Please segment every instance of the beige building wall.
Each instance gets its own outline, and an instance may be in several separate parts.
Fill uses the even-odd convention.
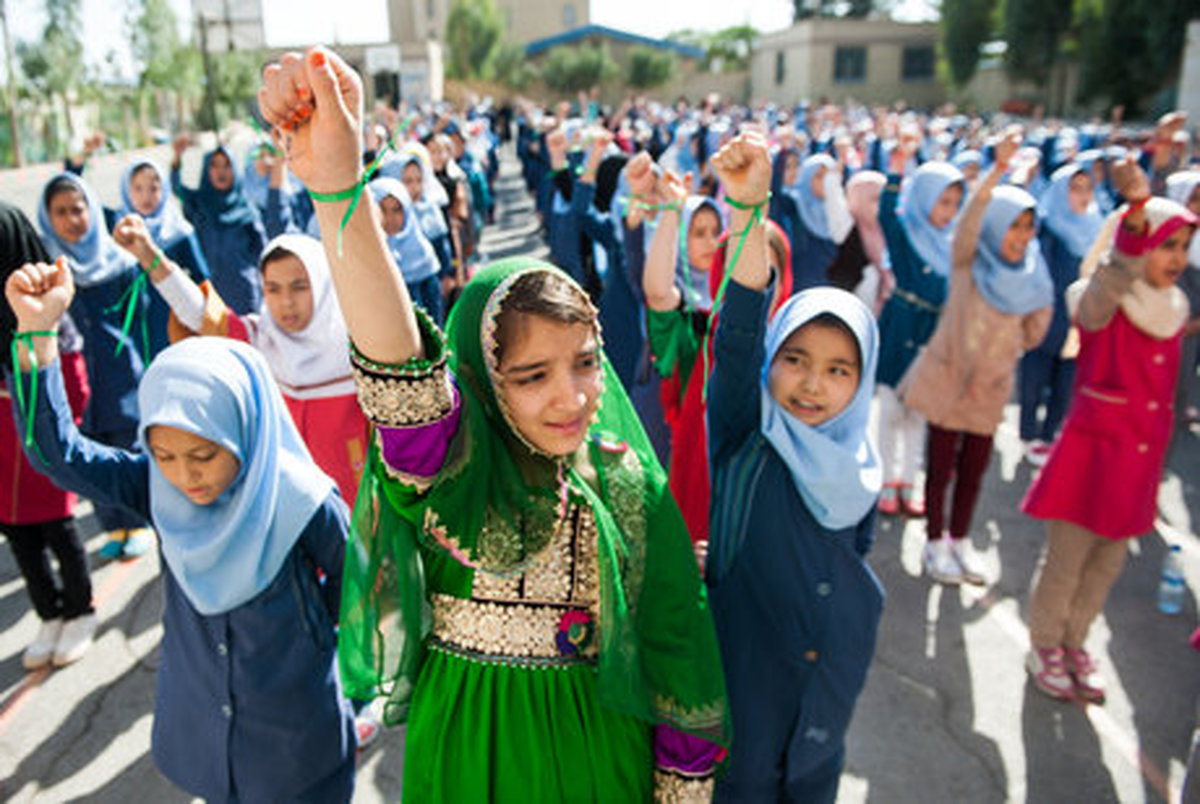
[[[804,98],[813,101],[823,97],[838,103],[850,98],[865,103],[890,103],[901,100],[915,106],[933,106],[945,101],[946,91],[933,73],[922,79],[904,79],[903,61],[906,48],[936,48],[938,37],[937,23],[900,23],[889,20],[810,20],[760,38],[753,56],[751,69],[752,93],[755,98],[788,104]],[[865,71],[862,80],[839,81],[835,77],[835,59],[839,48],[862,48],[865,53]]]
[[[591,0],[493,0],[506,23],[505,38],[509,41],[522,45],[584,26],[591,23]]]

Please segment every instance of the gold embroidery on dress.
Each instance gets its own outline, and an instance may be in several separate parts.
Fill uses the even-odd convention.
[[[426,376],[415,379],[371,374],[356,365],[352,364],[359,404],[367,418],[376,424],[394,428],[426,425],[441,420],[453,411],[454,395],[446,367],[442,365],[435,368]]]
[[[700,777],[687,777],[673,772],[656,769],[654,779],[654,801],[658,804],[706,804],[712,800],[714,782],[711,775]]]

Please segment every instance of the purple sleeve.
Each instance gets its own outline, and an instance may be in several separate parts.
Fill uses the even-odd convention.
[[[726,751],[722,746],[704,739],[681,732],[664,725],[656,725],[654,729],[654,738],[656,766],[661,769],[670,770],[687,777],[702,777],[711,774],[716,763],[724,759]]]
[[[434,422],[410,427],[390,427],[377,425],[379,443],[382,457],[387,466],[396,472],[416,478],[427,479],[435,477],[443,467],[450,444],[458,429],[462,407],[462,399],[455,382],[453,388],[453,406],[449,414]]]

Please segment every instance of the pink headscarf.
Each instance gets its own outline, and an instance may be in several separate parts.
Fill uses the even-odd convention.
[[[887,180],[883,173],[868,170],[854,173],[847,183],[846,192],[849,210],[857,225],[866,254],[872,263],[880,268],[884,268],[885,239],[878,220],[879,200]]]

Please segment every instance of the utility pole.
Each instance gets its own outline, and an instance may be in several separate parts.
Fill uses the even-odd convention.
[[[7,78],[6,91],[10,131],[15,167],[22,167],[24,163],[20,137],[20,129],[17,117],[17,107],[16,78],[14,69],[12,43],[10,38],[7,17],[7,0],[0,0],[0,30],[4,38],[5,63]]]

